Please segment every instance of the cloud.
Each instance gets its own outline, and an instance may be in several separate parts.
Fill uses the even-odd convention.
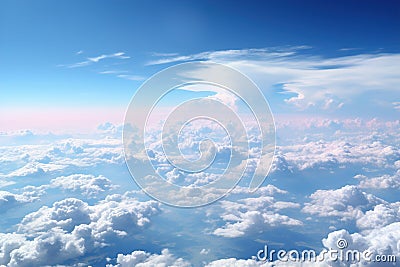
[[[349,113],[355,107],[361,110],[364,105],[368,104],[387,111],[391,108],[393,96],[397,96],[397,85],[400,81],[399,74],[399,54],[362,54],[332,58],[328,58],[307,54],[299,54],[299,51],[309,47],[289,47],[285,49],[279,48],[249,49],[237,50],[210,51],[191,55],[185,55],[166,57],[149,62],[148,64],[161,64],[197,60],[207,60],[227,64],[243,72],[255,81],[268,95],[272,94],[274,99],[284,99],[283,103],[293,106],[299,109],[336,110],[346,107]],[[365,96],[370,94],[379,98],[372,99]],[[274,89],[279,85],[280,89]]]
[[[287,194],[288,192],[284,190],[280,189],[273,185],[269,184],[265,186],[262,186],[255,191],[256,192],[251,192],[252,195],[271,196],[278,194]],[[236,186],[229,194],[229,195],[240,194],[250,194],[250,189],[246,187]]]
[[[78,192],[82,193],[85,197],[92,198],[97,196],[97,195],[115,188],[116,187],[112,185],[110,180],[102,175],[98,176],[79,174],[75,174],[68,176],[62,176],[51,180],[49,187],[52,188],[58,187],[66,190],[70,190],[74,192],[78,191]]]
[[[99,56],[90,58],[88,58],[89,61],[97,63],[98,62],[101,60],[108,58],[128,59],[130,58],[129,56],[125,56],[125,53],[123,52],[116,52],[118,53],[108,54],[103,54]]]
[[[386,174],[379,177],[370,178],[364,177],[360,179],[360,187],[363,188],[385,189],[399,189],[400,187],[400,170],[399,170],[393,175]]]
[[[120,195],[116,194],[105,197],[107,198],[92,206],[81,200],[73,198],[65,199],[54,203],[52,207],[44,206],[37,211],[26,215],[19,225],[18,232],[36,235],[56,227],[60,228],[67,231],[71,231],[75,227],[82,224],[86,224],[91,227],[93,235],[98,237],[112,233],[119,235],[124,231],[131,232],[136,230],[134,226],[141,227],[147,225],[150,221],[149,217],[159,212],[158,203],[154,201],[140,202],[135,199],[128,196],[128,194]]]
[[[178,258],[171,254],[168,249],[163,249],[160,254],[151,254],[147,252],[143,251],[134,251],[130,254],[125,255],[123,254],[118,254],[117,259],[117,265],[107,265],[107,267],[134,267],[132,266],[141,267],[149,267],[154,266],[165,267],[169,266],[180,267],[186,267],[193,266],[188,262],[180,258]]]
[[[109,245],[123,238],[128,238],[133,243],[135,239],[134,234],[138,234],[142,229],[150,224],[150,218],[160,212],[158,203],[154,201],[141,202],[131,197],[127,193],[123,195],[112,195],[96,204],[92,205],[75,198],[68,198],[54,203],[51,207],[43,206],[38,210],[25,216],[19,225],[16,233],[0,234],[0,263],[9,266],[31,266],[64,264],[68,262],[75,262],[85,256],[89,257],[91,253],[109,249]]]
[[[327,249],[338,249],[337,242],[340,239],[345,239],[349,246],[343,251],[356,250],[361,252],[369,250],[372,254],[371,258],[374,259],[375,255],[396,255],[396,261],[398,261],[400,256],[400,222],[394,222],[394,223],[381,227],[376,228],[364,235],[357,233],[351,234],[345,230],[341,230],[330,233],[322,241],[324,245]],[[351,266],[382,266],[383,262],[367,262],[362,259],[361,262],[353,262]],[[350,262],[345,263],[342,265],[338,262],[328,262],[334,266],[345,266],[349,266]],[[393,266],[393,263],[388,263],[388,266]]]
[[[384,201],[370,194],[363,192],[355,186],[348,185],[336,190],[318,190],[310,196],[311,202],[305,204],[302,212],[323,217],[337,217],[343,221],[360,218],[365,210],[369,210],[376,205],[384,202]]]
[[[213,231],[214,235],[233,238],[262,232],[271,228],[284,226],[288,227],[293,226],[299,226],[304,224],[300,221],[278,213],[280,210],[287,209],[298,209],[300,205],[292,202],[276,201],[272,196],[261,196],[256,198],[242,198],[236,202],[228,201],[221,201],[221,205],[224,211],[221,218],[226,222],[224,226],[218,228]]]
[[[140,81],[145,80],[145,77],[137,75],[136,75],[120,74],[118,75],[117,76],[117,77],[122,78],[127,80],[136,81]]]
[[[0,265],[4,265],[10,262],[11,259],[11,255],[10,255],[13,250],[17,249],[23,245],[26,241],[26,240],[25,236],[21,234],[5,233],[0,233]]]
[[[111,74],[116,75],[116,77],[128,80],[135,81],[142,81],[146,79],[146,77],[138,75],[129,74],[129,71],[121,70],[108,70],[99,72],[101,74]]]
[[[0,147],[0,171],[3,178],[22,186],[38,182],[39,186],[31,186],[9,192],[5,196],[22,219],[16,227],[5,225],[4,229],[16,232],[0,234],[0,264],[15,266],[44,265],[77,265],[81,263],[100,265],[95,259],[111,257],[109,264],[121,264],[125,261],[142,259],[141,264],[163,263],[165,258],[166,266],[172,265],[181,259],[192,260],[194,253],[203,258],[215,259],[209,266],[271,266],[272,263],[260,262],[253,259],[240,259],[250,250],[227,250],[217,256],[228,258],[216,260],[215,248],[221,244],[212,245],[214,239],[230,245],[242,241],[254,242],[258,238],[268,237],[268,242],[285,242],[290,239],[294,247],[303,246],[297,236],[303,234],[313,240],[320,240],[325,234],[324,223],[340,223],[342,217],[350,231],[359,232],[349,235],[355,238],[358,234],[367,239],[371,233],[380,228],[389,226],[399,221],[399,204],[387,202],[385,190],[396,188],[396,175],[400,166],[398,141],[399,137],[399,121],[390,121],[351,119],[327,119],[317,118],[306,121],[291,117],[291,121],[280,121],[279,129],[280,140],[272,178],[266,182],[274,183],[262,187],[254,193],[250,193],[244,184],[235,188],[223,201],[196,210],[192,231],[205,235],[205,243],[193,236],[199,243],[189,252],[183,249],[188,238],[182,230],[183,245],[178,241],[173,246],[178,255],[160,251],[166,244],[159,243],[169,238],[170,228],[157,228],[171,218],[179,218],[173,210],[154,220],[161,211],[158,203],[137,201],[132,194],[116,194],[99,201],[92,198],[112,191],[114,183],[127,177],[120,137],[121,127],[108,123],[101,125],[96,132],[88,135],[51,137],[45,142],[37,142],[27,145],[21,141],[17,144]],[[160,143],[153,142],[154,136],[149,136],[149,154],[159,170],[170,175],[172,180],[180,175],[172,168],[166,167],[167,162],[156,150]],[[314,177],[312,187],[326,189],[316,191],[307,198],[290,183],[308,176]],[[45,206],[33,211],[20,206],[35,200],[46,192],[53,195],[44,195],[40,202],[25,207],[29,209],[40,204]],[[332,175],[340,185],[329,191],[324,175]],[[209,172],[190,180],[205,183],[214,179]],[[183,149],[195,148],[196,140],[188,139],[185,134]],[[366,181],[383,197],[386,201],[369,194]],[[270,233],[285,231],[289,234],[284,241]],[[33,138],[37,134],[27,131],[18,136]],[[304,246],[318,247],[318,243],[305,241]],[[64,191],[75,198],[58,199],[64,197],[60,190]],[[155,249],[140,246],[150,244],[145,240],[152,240]],[[355,186],[341,186],[347,182],[360,183]],[[203,215],[207,216],[207,228],[203,228]],[[310,213],[316,220],[303,220]],[[206,248],[207,256],[199,255],[202,248]],[[295,266],[278,262],[275,266]],[[395,232],[397,225],[385,230]],[[213,128],[209,128],[209,137],[215,132]],[[296,129],[299,124],[302,131],[299,135]],[[176,228],[181,228],[181,222],[176,221]],[[154,235],[165,230],[167,234]],[[319,266],[330,266],[330,263],[323,263]],[[221,155],[227,154],[222,146]],[[335,224],[331,229],[341,229]],[[351,177],[358,173],[357,180]],[[364,247],[372,247],[369,242]],[[193,198],[197,197],[193,189]]]
[[[76,63],[71,64],[67,65],[61,65],[59,66],[64,66],[68,68],[73,68],[82,67],[90,65],[94,63],[97,63],[105,59],[130,59],[130,57],[125,55],[125,53],[123,52],[115,52],[117,53],[107,54],[103,54],[98,56],[92,57],[88,57],[87,60]]]
[[[14,208],[27,203],[30,203],[38,199],[38,197],[26,193],[20,194],[14,194],[10,192],[6,191],[0,191],[0,212],[4,212],[9,209]]]
[[[122,70],[105,70],[107,71],[102,71],[98,73],[100,74],[123,74],[128,73],[128,71]]]
[[[277,159],[280,163],[281,168],[285,169],[294,168],[300,170],[313,169],[337,169],[341,166],[353,166],[358,164],[367,165],[371,167],[392,169],[394,163],[400,152],[396,146],[385,144],[385,142],[379,140],[379,134],[375,135],[375,140],[370,140],[372,135],[368,134],[364,135],[360,134],[354,139],[345,135],[343,138],[334,138],[332,141],[319,138],[324,134],[320,133],[320,137],[315,141],[296,142],[294,145],[282,145],[278,147],[278,157]],[[323,129],[318,130],[323,132]]]
[[[377,205],[371,210],[366,211],[362,217],[358,219],[356,223],[358,228],[365,232],[380,228],[393,223],[400,221],[400,201],[395,203],[386,203]]]
[[[185,61],[202,60],[209,60],[213,61],[243,58],[263,58],[263,59],[283,57],[293,55],[300,50],[309,49],[312,47],[306,46],[294,46],[290,47],[278,47],[272,48],[250,49],[232,50],[210,51],[189,55],[167,54],[160,54],[156,53],[152,56],[164,58],[150,61],[146,64],[150,65],[154,65],[172,63]]]

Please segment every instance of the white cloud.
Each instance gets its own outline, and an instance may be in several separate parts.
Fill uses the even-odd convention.
[[[376,205],[384,202],[384,201],[370,194],[363,192],[355,186],[348,185],[336,190],[318,190],[310,196],[311,202],[304,205],[303,212],[323,217],[337,217],[344,221],[359,218],[363,216],[363,212],[370,209]]]
[[[376,205],[374,209],[366,211],[362,217],[357,220],[357,227],[365,232],[369,230],[369,231],[383,227],[392,223],[400,221],[400,201],[395,203],[388,203]]]
[[[400,102],[394,102],[392,103],[394,107],[394,109],[399,110],[400,110]]]
[[[3,212],[9,209],[17,207],[20,205],[32,202],[38,199],[38,197],[36,196],[25,193],[21,194],[14,194],[10,192],[6,191],[0,191],[0,212]]]
[[[116,187],[112,185],[110,180],[102,175],[98,176],[79,174],[75,174],[68,176],[62,176],[51,180],[49,187],[53,188],[57,187],[61,188],[65,190],[78,191],[82,193],[86,197],[92,198],[97,196],[99,194],[112,189]]]
[[[348,104],[357,105],[354,100],[372,92],[381,92],[380,104],[375,105],[379,107],[382,103],[390,107],[392,100],[391,94],[396,94],[399,81],[399,54],[364,54],[332,58],[324,58],[317,56],[301,55],[297,53],[303,47],[289,47],[285,49],[276,48],[214,51],[184,56],[165,57],[148,63],[151,64],[160,64],[196,60],[208,60],[227,64],[241,71],[254,79],[259,86],[269,92],[273,91],[273,86],[278,84],[282,85],[284,93],[288,95],[285,102],[303,109],[310,107],[317,107],[321,109],[339,109]]]
[[[168,249],[163,249],[160,254],[151,254],[147,252],[143,251],[134,251],[130,254],[126,255],[118,254],[117,259],[117,265],[108,265],[108,267],[113,267],[111,266],[118,267],[150,267],[154,266],[163,267],[171,266],[178,267],[188,267],[192,265],[181,258],[178,258],[171,254]]]
[[[50,144],[18,145],[6,147],[0,147],[2,154],[0,157],[0,163],[5,162],[9,166],[7,171],[1,170],[6,173],[0,173],[0,177],[7,181],[24,177],[30,178],[37,177],[41,178],[49,176],[59,175],[65,172],[81,172],[84,167],[86,172],[88,167],[94,167],[102,164],[121,165],[124,161],[123,153],[120,139],[111,137],[108,135],[118,135],[119,127],[116,127],[114,132],[107,131],[102,132],[107,136],[87,139],[81,138],[70,138],[58,140]]]
[[[353,250],[357,250],[361,252],[369,250],[372,254],[371,258],[374,259],[375,255],[395,255],[398,262],[400,255],[400,222],[395,222],[386,226],[377,228],[364,235],[357,233],[351,234],[345,230],[341,230],[330,233],[327,237],[322,240],[324,246],[328,249],[338,249],[337,244],[338,240],[342,239],[346,240],[348,245],[343,251]],[[382,262],[366,262],[365,260],[361,260],[361,262],[353,262],[351,266],[382,266]],[[350,262],[345,263],[335,262],[328,262],[334,266],[350,266]],[[388,266],[393,266],[393,263],[388,263]]]
[[[0,233],[0,264],[3,265],[9,263],[11,258],[10,255],[13,250],[17,249],[23,245],[26,241],[26,240],[25,236],[20,234],[4,233]]]
[[[353,165],[360,164],[367,165],[371,167],[392,169],[394,161],[400,154],[399,150],[396,146],[388,145],[381,141],[377,140],[369,140],[366,138],[371,138],[370,134],[366,135],[358,135],[357,139],[343,138],[336,138],[331,141],[323,140],[304,142],[297,142],[293,145],[278,146],[278,159],[286,170],[288,168],[287,164],[300,170],[312,168],[329,169],[336,169],[344,165]]]
[[[97,63],[105,59],[112,59],[110,58],[119,59],[129,59],[130,57],[125,55],[125,53],[123,52],[115,52],[117,53],[107,54],[103,54],[98,56],[92,57],[88,57],[87,60],[72,64],[66,65],[60,65],[69,68],[74,68],[86,66],[90,65],[94,63]]]
[[[145,77],[138,75],[121,74],[120,74],[118,75],[117,76],[117,77],[122,78],[127,80],[136,81],[141,81],[145,80]]]
[[[83,201],[78,199],[71,198],[53,203],[53,207],[42,206],[39,210],[26,215],[21,222],[17,232],[35,236],[40,235],[56,227],[71,232],[75,226],[82,224],[89,224],[91,221],[90,217],[91,211],[89,205]]]
[[[273,185],[269,184],[265,186],[262,186],[255,191],[256,192],[251,192],[252,195],[271,196],[278,194],[287,194],[288,192],[284,190],[280,189]],[[229,195],[236,194],[248,194],[250,193],[250,189],[246,187],[236,186],[230,193]]]
[[[10,251],[7,257],[11,260],[6,265],[11,267],[18,266],[33,266],[53,265],[82,256],[85,252],[84,239],[76,236],[73,234],[66,233],[56,228],[35,238],[32,240],[26,240],[23,244],[19,243],[20,246]],[[14,239],[19,236],[14,234]]]
[[[293,47],[279,47],[271,48],[253,49],[231,50],[212,51],[189,55],[183,56],[175,54],[167,55],[154,54],[154,56],[161,57],[165,58],[155,60],[148,62],[148,65],[153,65],[170,63],[186,61],[199,60],[208,60],[217,61],[230,59],[232,60],[236,59],[240,57],[260,58],[267,59],[283,57],[293,55],[299,50],[308,49],[311,47],[305,46],[295,46]]]
[[[393,175],[386,174],[379,177],[370,178],[364,177],[360,179],[360,187],[363,188],[387,189],[396,189],[400,188],[400,170],[399,170]]]
[[[257,233],[276,227],[287,226],[285,227],[298,226],[304,224],[300,221],[278,213],[278,211],[289,208],[298,209],[300,205],[292,202],[276,201],[272,196],[261,196],[256,198],[247,198],[241,199],[237,202],[225,201],[221,201],[221,205],[224,211],[221,217],[226,223],[221,227],[214,230],[213,233],[215,235],[232,238]]]
[[[108,246],[122,238],[128,238],[134,242],[134,235],[150,223],[150,218],[160,212],[158,203],[154,201],[140,202],[127,193],[123,195],[112,195],[94,205],[90,205],[80,199],[69,198],[54,203],[52,207],[44,206],[37,211],[26,215],[19,225],[16,233],[0,234],[0,248],[2,248],[0,255],[0,263],[10,266],[55,265],[64,263],[69,260],[76,260],[80,257]]]

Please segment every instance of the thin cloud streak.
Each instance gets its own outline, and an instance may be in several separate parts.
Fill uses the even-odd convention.
[[[116,52],[118,53],[108,54],[104,54],[94,57],[89,57],[84,61],[83,61],[76,63],[64,65],[59,65],[61,66],[69,68],[75,68],[82,67],[90,65],[94,63],[97,63],[105,59],[112,59],[110,58],[119,59],[130,59],[130,57],[125,55],[125,53],[123,52]],[[80,54],[83,52],[81,51],[80,51],[76,54]]]

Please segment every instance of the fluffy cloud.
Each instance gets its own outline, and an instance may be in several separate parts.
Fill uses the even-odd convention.
[[[107,138],[97,137],[99,138],[85,139],[74,138],[61,139],[49,144],[18,145],[6,147],[0,147],[2,154],[0,158],[0,167],[4,167],[0,173],[0,180],[9,181],[23,177],[30,178],[43,178],[61,175],[72,172],[78,173],[83,169],[87,170],[88,168],[103,165],[122,165],[124,161],[123,153],[120,139]]]
[[[346,240],[348,246],[343,251],[356,250],[362,252],[367,250],[372,253],[371,259],[374,260],[376,255],[392,255],[396,256],[398,262],[400,255],[400,222],[395,222],[386,226],[377,228],[364,235],[357,233],[351,234],[345,230],[341,230],[330,233],[322,242],[327,249],[338,249],[337,242],[341,239]],[[381,266],[385,263],[379,262],[367,262],[362,259],[361,262],[353,262],[353,266]],[[349,266],[350,262],[329,262],[331,266]],[[393,266],[393,263],[387,263],[388,266]]]
[[[160,254],[151,254],[147,252],[143,251],[135,251],[128,255],[118,254],[117,259],[117,265],[107,265],[107,267],[134,267],[132,266],[141,267],[150,267],[154,266],[165,267],[169,266],[180,267],[188,267],[192,265],[181,258],[178,258],[171,254],[167,249],[163,249]]]
[[[323,217],[338,217],[342,220],[347,220],[360,218],[363,214],[364,211],[370,209],[376,205],[384,202],[384,201],[370,194],[363,192],[355,186],[348,185],[336,190],[318,190],[310,196],[311,202],[306,204],[302,210],[303,212]]]
[[[86,197],[91,198],[95,197],[99,194],[109,190],[116,187],[112,185],[110,180],[102,175],[98,176],[79,174],[76,174],[68,176],[62,176],[51,180],[49,187],[57,187],[61,188],[65,190],[77,191],[81,193]]]
[[[379,177],[369,178],[363,177],[360,181],[360,187],[363,188],[387,189],[399,189],[400,187],[400,170],[399,170],[393,175],[386,174]]]
[[[9,263],[11,259],[11,255],[10,255],[13,250],[17,249],[23,245],[26,241],[26,239],[24,235],[20,234],[14,234],[10,233],[4,234],[5,233],[0,233],[0,264],[3,265]]]
[[[11,266],[21,266],[65,264],[70,261],[75,261],[80,257],[108,246],[112,243],[123,238],[134,240],[133,236],[150,223],[150,218],[160,212],[158,205],[155,201],[140,202],[128,194],[122,195],[112,195],[94,205],[90,205],[80,199],[69,198],[54,203],[52,207],[45,206],[36,211],[26,215],[19,225],[17,232],[0,235],[0,248],[2,248],[1,263]]]
[[[291,165],[301,170],[309,168],[320,168],[333,169],[337,168],[341,165],[348,164],[369,164],[378,168],[393,168],[393,162],[400,154],[398,148],[389,145],[385,145],[383,142],[375,141],[370,142],[366,140],[363,142],[357,141],[351,142],[343,140],[321,141],[314,141],[292,145],[288,145],[280,147],[284,158]]]
[[[4,263],[11,267],[16,266],[30,266],[34,265],[36,266],[49,265],[54,265],[58,263],[62,263],[68,260],[76,258],[83,255],[85,253],[84,238],[75,235],[71,233],[67,233],[57,228],[50,231],[39,236],[31,240],[26,240],[22,243],[18,243],[19,247],[14,246],[14,249],[10,250],[8,255],[3,259],[9,259],[9,261],[4,261]],[[12,239],[15,239],[19,237],[15,233]]]
[[[122,243],[136,244],[135,239],[153,221],[151,217],[161,212],[156,202],[139,202],[129,195],[112,195],[98,202],[93,198],[112,189],[119,171],[126,172],[121,143],[114,135],[118,135],[119,128],[109,124],[100,127],[101,135],[75,138],[62,138],[50,143],[4,147],[0,147],[0,170],[2,178],[12,181],[25,182],[37,181],[43,185],[26,187],[24,191],[0,192],[0,207],[4,210],[10,207],[15,208],[32,201],[45,192],[57,192],[61,190],[76,192],[86,198],[92,198],[89,202],[74,198],[69,198],[51,203],[45,201],[54,201],[54,195],[42,197],[44,207],[24,215],[24,209],[15,209],[23,218],[16,228],[4,227],[12,230],[16,233],[0,234],[0,264],[8,264],[12,266],[49,265],[63,264],[73,265],[79,262],[94,263],[89,258],[95,254],[116,259],[108,262],[123,265],[132,262],[149,266],[156,263],[179,266],[184,254],[173,255],[167,251],[156,254],[140,251],[140,245],[122,251],[118,245]],[[292,127],[288,131],[291,138],[279,142],[278,153],[273,167],[274,175],[273,183],[284,189],[271,185],[263,186],[253,194],[245,187],[237,186],[225,200],[195,211],[200,221],[206,211],[208,228],[204,229],[201,224],[193,224],[194,232],[210,234],[210,238],[231,242],[226,237],[251,240],[255,236],[259,237],[269,231],[286,229],[297,232],[300,227],[307,235],[310,221],[302,220],[305,216],[297,212],[302,209],[303,213],[310,214],[330,220],[339,218],[350,222],[352,232],[358,228],[359,233],[351,234],[348,241],[360,235],[366,239],[378,229],[383,227],[388,231],[396,232],[396,224],[399,220],[399,203],[390,203],[362,191],[379,187],[380,197],[385,198],[383,190],[395,188],[400,164],[398,143],[400,135],[396,132],[400,124],[394,122],[386,123],[375,121],[358,123],[357,129],[367,128],[360,133],[350,126],[359,122],[327,120],[305,124],[305,134],[293,136]],[[323,174],[332,171],[332,176],[337,172],[346,173],[336,179],[341,182],[359,172],[358,186],[346,186],[333,190],[318,190],[302,203],[304,195],[293,190],[290,179],[280,180],[282,174],[295,178],[304,174],[315,176]],[[225,254],[221,257],[237,257],[209,262],[210,266],[271,266],[253,259],[242,259],[238,251],[235,255]],[[171,175],[172,181],[177,174],[157,152],[149,156],[157,163],[159,171]],[[210,173],[204,173],[187,182],[209,183],[213,178]],[[319,218],[311,222],[317,233],[325,221]],[[210,250],[206,257],[213,258],[214,246],[201,244],[197,251],[204,247]],[[186,139],[183,148],[193,148],[192,140]],[[296,266],[282,263],[275,263],[276,266]],[[167,219],[174,216],[175,212],[170,210]],[[372,243],[366,242],[363,247],[373,247]],[[329,129],[330,135],[324,135],[323,129]],[[395,251],[393,245],[388,246],[388,251]],[[181,244],[177,241],[175,249],[180,249]],[[310,238],[319,240],[313,232]],[[151,143],[152,149],[161,144]],[[114,176],[114,169],[110,170],[110,165],[118,172]],[[105,176],[113,178],[113,184]],[[318,266],[329,266],[329,262]],[[197,197],[194,189],[192,198]],[[19,179],[23,177],[36,179]],[[216,191],[209,194],[220,194]],[[381,244],[389,244],[383,240]],[[272,238],[271,242],[279,241]],[[320,232],[320,237],[326,233]]]
[[[396,222],[400,221],[400,201],[395,203],[388,203],[376,205],[374,209],[366,211],[364,215],[357,220],[357,227],[365,232],[368,230],[378,229],[379,228],[390,224]]]
[[[3,212],[11,208],[16,207],[20,205],[32,202],[38,199],[38,197],[37,196],[26,193],[20,194],[16,194],[6,191],[0,191],[0,212]]]
[[[290,227],[304,224],[300,221],[278,213],[279,210],[290,208],[299,208],[299,204],[291,202],[277,201],[272,196],[261,196],[257,198],[247,198],[241,199],[237,202],[225,201],[221,201],[221,205],[224,211],[221,217],[226,223],[223,227],[218,228],[212,233],[215,235],[232,238],[263,231],[274,227],[285,226]]]

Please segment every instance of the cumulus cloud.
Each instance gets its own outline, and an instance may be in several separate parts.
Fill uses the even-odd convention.
[[[343,251],[356,250],[361,252],[366,251],[372,252],[371,259],[375,259],[375,255],[392,255],[396,256],[396,263],[399,259],[400,255],[400,222],[394,222],[394,223],[374,229],[367,234],[363,235],[358,233],[351,234],[345,230],[341,230],[329,233],[327,237],[322,240],[324,246],[328,249],[338,249],[337,242],[341,239],[346,240],[347,246]],[[348,266],[352,264],[351,266],[381,266],[386,263],[370,261],[372,262],[367,262],[363,259],[359,262],[329,262],[333,266]],[[386,266],[393,266],[393,263],[388,262]]]
[[[143,251],[134,251],[130,254],[125,255],[123,254],[118,254],[117,259],[117,265],[107,265],[107,267],[134,267],[132,266],[141,267],[149,267],[154,266],[165,267],[169,266],[180,267],[187,267],[192,266],[190,263],[180,258],[175,257],[174,255],[170,253],[168,249],[163,249],[160,254],[151,254],[147,252]]]
[[[27,193],[20,194],[16,194],[6,191],[0,191],[0,212],[4,212],[9,209],[28,203],[32,202],[38,199],[38,197]]]
[[[386,174],[379,177],[370,178],[364,177],[363,176],[360,180],[360,187],[363,188],[387,189],[399,189],[400,187],[400,170],[399,170],[393,175]]]
[[[13,233],[0,235],[0,247],[2,248],[1,263],[10,266],[54,265],[77,260],[80,256],[88,255],[95,250],[101,249],[122,238],[134,239],[133,235],[151,223],[150,218],[160,212],[158,203],[154,201],[141,202],[131,197],[127,194],[121,195],[112,195],[92,206],[80,199],[70,198],[55,202],[51,207],[44,206],[38,210],[25,216],[19,225],[17,232]]]
[[[312,168],[336,169],[345,164],[351,165],[362,164],[364,165],[369,164],[378,168],[386,167],[393,168],[393,161],[400,155],[398,148],[384,143],[380,141],[376,141],[363,140],[366,142],[354,141],[339,140],[325,141],[327,140],[312,141],[291,145],[281,146],[282,155],[280,157],[280,161],[287,162],[293,167],[302,170]]]
[[[373,209],[366,211],[364,215],[357,220],[357,227],[365,232],[368,230],[373,230],[390,224],[396,222],[400,221],[400,202],[396,202],[394,203],[387,203],[376,205]]]
[[[344,221],[354,219],[360,218],[365,210],[369,210],[376,205],[384,202],[384,201],[370,194],[363,192],[355,186],[348,185],[336,190],[318,190],[310,196],[311,202],[305,204],[302,212],[323,217],[337,217]]]
[[[68,176],[62,176],[51,180],[49,187],[53,188],[57,187],[61,188],[65,190],[70,190],[74,192],[76,191],[81,193],[85,196],[89,198],[95,197],[99,194],[112,189],[116,187],[115,185],[112,185],[110,180],[102,175],[98,176],[79,174],[76,174]]]
[[[83,169],[87,171],[89,167],[95,167],[101,165],[122,165],[124,161],[120,139],[100,136],[94,138],[62,138],[49,144],[17,145],[6,147],[2,147],[1,151],[0,164],[7,167],[0,172],[0,180],[9,181],[20,178],[42,178],[54,176],[61,176],[65,173],[73,172],[78,173]]]
[[[295,226],[299,226],[304,224],[300,221],[278,213],[278,211],[285,209],[298,209],[300,205],[296,203],[283,201],[276,201],[272,196],[261,196],[256,198],[247,198],[241,199],[237,202],[227,201],[221,201],[221,205],[224,211],[221,218],[227,223],[223,226],[212,231],[214,235],[232,238],[257,233],[276,227],[284,226],[288,227]]]
[[[243,185],[235,188],[225,200],[204,208],[211,224],[206,230],[194,224],[194,231],[209,234],[211,239],[229,240],[222,237],[251,239],[265,232],[284,229],[308,233],[309,223],[299,211],[319,217],[311,223],[322,229],[319,218],[350,220],[351,230],[360,232],[348,235],[349,241],[359,235],[367,239],[380,227],[395,233],[399,216],[399,204],[385,201],[367,193],[369,188],[384,190],[397,188],[399,162],[398,132],[399,122],[327,120],[316,120],[303,126],[314,133],[283,140],[279,145],[273,168],[274,176],[273,183],[280,186],[267,185],[252,194]],[[141,251],[139,246],[122,251],[118,248],[119,241],[135,244],[136,237],[153,222],[152,217],[161,212],[156,202],[139,202],[128,194],[110,196],[98,202],[69,198],[50,203],[46,196],[43,200],[45,206],[25,215],[13,233],[0,234],[0,264],[15,266],[73,264],[87,261],[95,252],[116,259],[108,262],[123,265],[132,262],[145,266],[155,264],[178,265],[184,254],[172,255],[168,250],[157,254]],[[14,208],[35,200],[47,190],[56,191],[76,192],[86,198],[93,198],[111,190],[114,186],[108,178],[110,165],[118,171],[125,171],[121,141],[119,137],[120,128],[111,124],[104,124],[98,128],[99,136],[74,137],[62,138],[50,143],[4,147],[0,147],[0,171],[3,178],[16,181],[20,178],[42,178],[40,186],[28,186],[22,191],[0,193],[0,206]],[[304,200],[308,203],[303,204],[303,195],[294,195],[288,178],[280,184],[281,170],[295,178],[299,175],[320,175],[328,170],[334,172],[345,170],[350,178],[357,174],[358,185],[328,190],[318,190]],[[209,266],[271,266],[253,259],[241,259],[239,253],[235,255],[225,254],[221,257],[237,257],[210,262]],[[159,171],[170,175],[171,180],[181,179],[176,171],[166,166],[167,161],[160,156],[155,148],[159,144],[151,142],[149,156],[157,163]],[[209,251],[208,257],[213,257],[214,245],[203,244],[195,249],[198,254],[204,246],[203,255]],[[206,183],[214,179],[209,172],[193,178],[190,182],[197,181]],[[191,140],[185,140],[184,148],[192,148]],[[386,246],[387,251],[396,251],[393,244]],[[389,240],[398,236],[393,235],[380,243],[389,244]],[[325,135],[322,129],[331,129],[333,134]],[[357,129],[366,128],[363,132],[355,131],[351,125],[356,125]],[[281,263],[275,263],[276,266],[297,266]],[[293,135],[292,128],[285,124],[281,128],[289,127],[289,133]],[[202,208],[195,211],[201,219]],[[372,243],[366,242],[363,247],[373,247]],[[107,174],[101,175],[103,168],[107,169]],[[177,241],[176,248],[180,249],[181,244]],[[196,199],[196,189],[191,192]],[[215,190],[209,195],[221,193]],[[179,191],[171,193],[179,197]],[[18,209],[19,214],[23,214],[23,209]],[[328,262],[319,266],[330,266]],[[30,179],[20,179],[21,183]],[[309,235],[315,240],[317,235]],[[1,202],[2,194],[6,200]],[[347,178],[340,176],[338,180]]]

